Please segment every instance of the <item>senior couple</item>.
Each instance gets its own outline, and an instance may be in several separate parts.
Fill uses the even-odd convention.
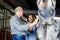
[[[34,16],[36,15],[31,15],[31,13],[28,17],[28,21],[27,19],[28,23],[27,24],[23,24],[25,23],[21,20],[21,18],[23,15],[23,11],[22,7],[17,7],[15,10],[16,15],[15,13],[15,15],[11,17],[10,22],[11,30],[12,36],[12,40],[36,40],[36,26],[35,25],[37,24],[38,20],[39,19]],[[36,18],[36,19],[35,20],[35,18]]]

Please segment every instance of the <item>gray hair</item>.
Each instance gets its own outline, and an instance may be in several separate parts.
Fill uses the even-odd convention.
[[[19,10],[23,9],[21,8],[23,7],[16,7],[15,9],[15,13]]]

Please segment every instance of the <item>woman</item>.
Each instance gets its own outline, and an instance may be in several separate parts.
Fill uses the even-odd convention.
[[[36,40],[36,26],[32,28],[31,28],[30,32],[28,29],[27,33],[26,40]],[[28,19],[27,17],[28,23],[32,23],[35,19],[36,18],[34,14],[32,14],[28,15]]]

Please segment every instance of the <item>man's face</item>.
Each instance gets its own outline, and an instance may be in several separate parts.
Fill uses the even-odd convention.
[[[23,16],[23,9],[19,10],[19,15],[22,16]]]
[[[19,16],[23,16],[23,9],[21,9],[17,11],[17,13]]]

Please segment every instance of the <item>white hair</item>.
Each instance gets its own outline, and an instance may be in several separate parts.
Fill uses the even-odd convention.
[[[23,7],[16,7],[15,9],[15,13],[19,10],[23,9],[21,8]]]

